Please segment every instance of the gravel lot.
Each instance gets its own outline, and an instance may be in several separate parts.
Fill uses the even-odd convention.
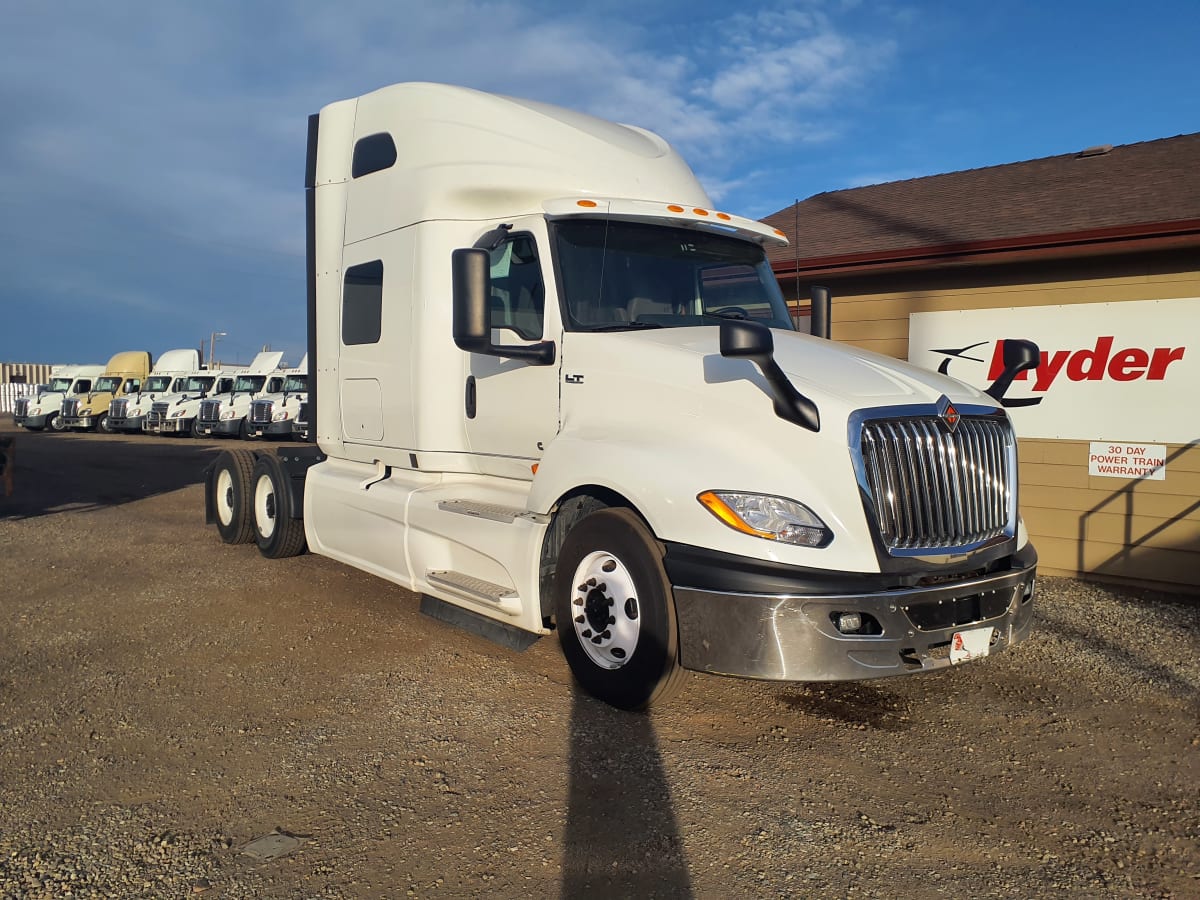
[[[17,493],[0,506],[0,897],[372,897],[387,896],[618,897],[1200,897],[1200,599],[1115,590],[1066,579],[1042,579],[1034,638],[1005,654],[927,677],[845,685],[757,683],[693,675],[671,705],[648,716],[616,712],[575,693],[554,639],[517,654],[420,615],[414,594],[314,555],[272,563],[250,546],[226,547],[204,523],[200,470],[222,445],[185,439],[18,433]]]

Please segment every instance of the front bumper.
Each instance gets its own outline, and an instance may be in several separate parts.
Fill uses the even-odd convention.
[[[119,418],[115,418],[110,415],[108,422],[108,426],[115,431],[130,432],[140,432],[144,430],[145,416]]]
[[[202,435],[214,435],[235,436],[240,434],[240,430],[243,418],[229,420],[224,420],[216,422],[201,421],[198,429]]]
[[[154,433],[178,433],[190,431],[193,419],[193,417],[181,417],[177,418],[166,418],[155,424],[148,424],[145,430]]]
[[[96,424],[97,416],[87,415],[85,416],[63,417],[63,423],[66,428],[77,429],[90,429]]]
[[[778,570],[761,581],[773,591],[761,593],[717,587],[679,585],[678,574],[684,572],[697,582],[698,567],[689,564],[672,574],[670,546],[667,555],[668,573],[672,575],[679,631],[681,664],[692,670],[760,679],[792,681],[862,680],[931,671],[951,665],[951,647],[957,634],[991,627],[990,655],[1026,639],[1032,627],[1036,554],[1030,544],[986,572],[941,584],[895,586],[895,577],[830,573],[824,590],[819,574],[806,569],[794,582],[795,590],[784,590]],[[860,613],[867,633],[842,634],[835,623],[841,613]]]
[[[22,417],[14,415],[14,421],[16,425],[37,430],[45,428],[50,417],[50,414],[29,415]]]
[[[266,435],[270,435],[277,436],[282,435],[289,436],[293,434],[294,429],[292,420],[284,420],[279,422],[251,424],[248,426],[250,433],[257,436]]]

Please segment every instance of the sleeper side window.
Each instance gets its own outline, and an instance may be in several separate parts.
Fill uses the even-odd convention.
[[[342,342],[346,345],[353,345],[378,343],[381,337],[383,266],[382,261],[376,260],[347,268],[345,274],[342,307]]]
[[[395,164],[397,157],[395,144],[390,134],[383,132],[364,137],[355,143],[352,164],[352,178],[356,179],[368,174],[389,168]]]

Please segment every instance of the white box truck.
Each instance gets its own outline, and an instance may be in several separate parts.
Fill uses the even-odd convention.
[[[46,429],[56,432],[63,432],[67,428],[62,413],[63,401],[84,398],[91,391],[95,380],[105,372],[105,365],[67,365],[58,368],[52,373],[50,383],[45,390],[41,389],[32,397],[18,399],[14,406],[14,423],[30,431],[39,431]]]
[[[929,671],[1006,649],[1031,630],[1036,558],[1017,511],[1016,441],[1007,414],[992,395],[902,362],[794,331],[763,247],[785,239],[768,226],[716,210],[683,159],[653,133],[543,104],[442,85],[401,84],[328,105],[310,119],[307,174],[309,416],[315,444],[224,451],[206,473],[206,516],[227,543],[253,540],[268,558],[312,550],[421,593],[423,610],[518,646],[554,631],[582,688],[620,708],[642,708],[669,696],[682,669],[774,680],[856,680]],[[1036,347],[1013,341],[1002,380],[1035,363]]]
[[[182,348],[164,352],[154,364],[150,374],[137,390],[126,396],[113,399],[110,404],[107,423],[109,430],[116,432],[142,432],[153,404],[158,398],[183,392],[187,374],[200,369],[200,352],[195,349]]]

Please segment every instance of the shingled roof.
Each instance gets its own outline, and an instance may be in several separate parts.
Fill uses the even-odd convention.
[[[786,233],[793,246],[773,249],[770,254],[776,272],[800,271],[817,274],[989,260],[1012,254],[1066,255],[1166,246],[1200,246],[1200,133],[1113,147],[1104,146],[1047,158],[818,194],[767,217],[766,222]]]

